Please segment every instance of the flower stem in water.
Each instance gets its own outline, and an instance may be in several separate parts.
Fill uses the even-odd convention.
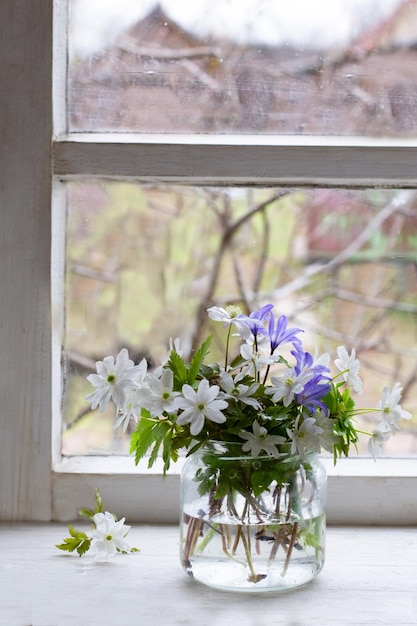
[[[281,574],[283,577],[286,575],[290,561],[291,555],[295,544],[296,536],[297,538],[298,526],[298,522],[294,522],[290,541],[283,570]]]

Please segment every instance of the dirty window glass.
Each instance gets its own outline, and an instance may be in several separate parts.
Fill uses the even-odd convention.
[[[272,0],[192,0],[70,0],[70,55],[68,85],[68,127],[70,131],[131,131],[145,133],[238,133],[399,137],[414,137],[417,132],[417,3],[413,0],[294,0],[287,2]]]

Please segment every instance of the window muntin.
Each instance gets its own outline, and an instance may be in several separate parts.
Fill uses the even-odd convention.
[[[403,407],[414,413],[414,420],[403,424],[405,430],[391,440],[385,454],[395,456],[417,454],[414,368],[417,354],[414,317],[416,312],[414,259],[417,235],[417,193],[409,190],[221,187],[93,181],[68,183],[68,201],[65,358],[67,379],[64,407],[66,427],[63,437],[63,455],[128,453],[128,438],[113,430],[114,414],[111,408],[104,414],[90,411],[84,397],[91,390],[84,377],[93,370],[96,361],[127,346],[136,362],[145,357],[153,368],[165,359],[170,337],[179,337],[185,355],[190,353],[207,333],[215,332],[211,358],[220,358],[221,330],[208,324],[206,309],[213,304],[238,304],[245,310],[273,301],[279,311],[289,315],[293,324],[305,328],[308,348],[335,353],[338,344],[357,349],[367,394],[356,398],[359,407],[375,407],[385,384],[404,383]],[[362,421],[364,430],[372,429],[372,415]]]
[[[182,2],[168,0],[158,3],[144,0],[138,3],[125,2],[125,11],[120,11],[120,1],[107,2],[105,7],[93,0],[86,2],[70,0],[70,58],[68,81],[68,125],[71,132],[202,133],[206,134],[237,133],[395,137],[414,137],[416,133],[416,71],[414,40],[407,28],[417,10],[413,3],[398,0],[345,2],[336,0],[325,2],[302,0],[286,3],[263,0],[244,2],[239,1]]]

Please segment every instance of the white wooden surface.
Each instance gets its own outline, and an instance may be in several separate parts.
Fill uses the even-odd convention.
[[[142,549],[139,554],[118,557],[108,564],[98,564],[87,556],[81,558],[63,553],[53,547],[67,535],[67,526],[60,524],[0,524],[0,625],[5,626],[158,626],[326,626],[381,626],[408,626],[417,625],[417,528],[329,528],[327,539],[327,561],[320,576],[307,586],[291,592],[253,596],[225,593],[201,586],[188,577],[180,567],[178,555],[178,529],[173,526],[134,526],[129,534],[130,543]]]
[[[0,440],[0,519],[50,519],[51,495],[51,395],[50,230],[52,103],[52,3],[48,1],[29,3],[25,0],[0,0],[0,202]]]

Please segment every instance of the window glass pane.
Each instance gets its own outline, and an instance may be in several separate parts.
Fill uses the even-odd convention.
[[[409,0],[296,0],[287,3],[270,0],[150,0],[70,0],[70,51],[68,105],[68,123],[70,131],[123,131],[185,133],[250,133],[328,135],[415,136],[417,120],[416,3]]]
[[[278,313],[288,314],[293,325],[305,328],[305,346],[334,354],[337,346],[355,347],[361,362],[365,393],[356,397],[358,407],[375,407],[384,385],[400,381],[404,387],[402,406],[414,415],[389,442],[386,455],[417,455],[417,386],[416,382],[417,340],[416,312],[417,192],[385,190],[238,188],[209,188],[96,181],[67,183],[69,195],[66,262],[66,296],[65,375],[63,452],[67,455],[128,451],[128,438],[113,430],[114,413],[91,412],[84,396],[92,390],[84,378],[95,369],[95,361],[126,346],[135,360],[146,357],[153,368],[165,359],[170,338],[179,337],[185,358],[209,331],[215,334],[210,358],[221,359],[222,326],[210,324],[205,310],[211,305],[239,304],[245,312],[272,301]],[[364,430],[372,428],[364,417]]]

